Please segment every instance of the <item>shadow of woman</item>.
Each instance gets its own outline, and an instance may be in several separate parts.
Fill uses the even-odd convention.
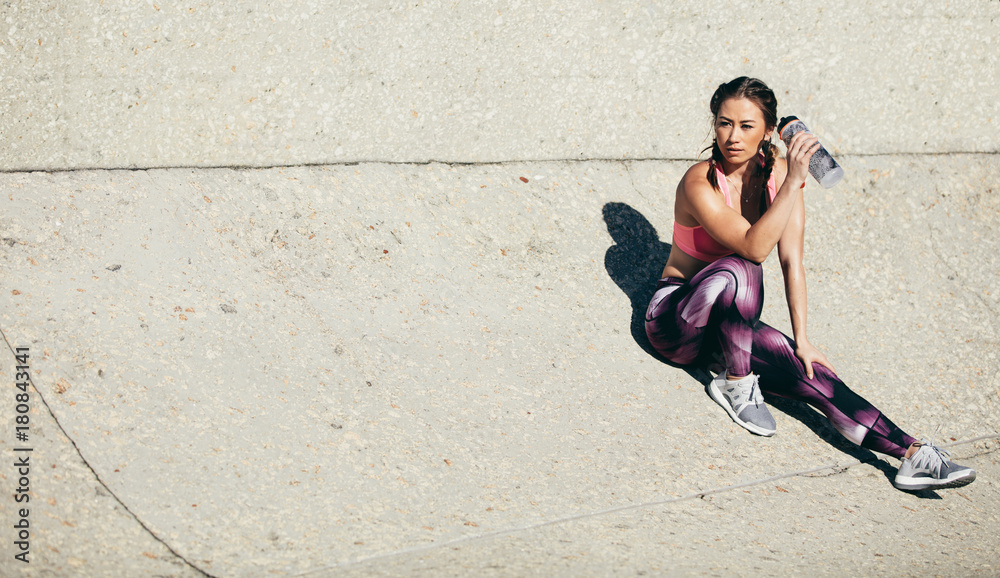
[[[661,241],[655,228],[641,213],[624,203],[611,202],[604,205],[602,212],[609,233],[615,243],[605,253],[605,267],[610,277],[629,298],[632,308],[630,328],[633,339],[648,354],[668,365],[683,370],[704,386],[713,378],[700,361],[697,365],[682,366],[667,360],[653,348],[645,332],[645,314],[671,249],[671,245]],[[773,397],[767,400],[773,407],[805,424],[819,437],[839,450],[862,462],[871,463],[892,481],[895,470],[870,451],[855,445],[842,436],[822,414],[803,402]]]
[[[684,370],[705,386],[711,379],[711,375],[698,366],[683,366],[666,359],[653,348],[645,331],[645,313],[670,252],[671,244],[660,241],[657,231],[643,215],[627,204],[612,201],[604,206],[602,212],[608,231],[615,243],[605,253],[605,267],[610,277],[629,298],[632,309],[630,328],[633,339],[646,353],[668,365]]]

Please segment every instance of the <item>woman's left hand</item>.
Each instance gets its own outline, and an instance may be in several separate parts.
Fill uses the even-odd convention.
[[[808,378],[813,380],[814,374],[812,364],[816,363],[823,366],[836,373],[834,369],[823,353],[807,342],[796,343],[795,355],[803,364]]]

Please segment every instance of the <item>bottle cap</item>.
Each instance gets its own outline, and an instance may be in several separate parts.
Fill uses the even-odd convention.
[[[794,116],[788,116],[781,119],[778,124],[778,134],[780,135],[784,129],[786,125],[790,124],[791,122],[798,121],[798,117]]]

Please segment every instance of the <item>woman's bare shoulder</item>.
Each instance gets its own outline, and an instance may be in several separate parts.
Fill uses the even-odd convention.
[[[680,181],[678,188],[678,193],[682,193],[686,195],[697,194],[704,194],[712,192],[712,186],[709,180],[709,171],[713,169],[710,161],[702,161],[695,164],[688,169]]]
[[[717,192],[709,180],[709,171],[714,170],[713,165],[708,161],[700,161],[688,169],[678,185],[675,198],[675,219],[677,223],[689,227],[698,226],[701,222],[692,214],[699,213],[697,207],[715,206],[724,204],[721,192]]]

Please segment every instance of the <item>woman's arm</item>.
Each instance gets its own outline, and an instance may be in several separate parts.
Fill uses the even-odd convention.
[[[807,296],[805,272],[803,264],[804,226],[805,219],[804,200],[800,197],[790,216],[788,224],[778,243],[778,253],[784,281],[786,300],[788,305],[794,340],[796,345],[795,354],[803,364],[808,378],[812,379],[814,375],[812,364],[817,363],[833,371],[833,367],[823,354],[809,343],[806,332],[807,318]]]
[[[787,173],[781,181],[776,196],[767,211],[752,225],[736,211],[726,205],[701,175],[686,175],[682,182],[684,195],[678,195],[678,200],[684,199],[686,211],[714,238],[722,244],[748,260],[759,263],[765,260],[788,228],[788,222],[796,203],[802,203],[801,187],[808,172],[808,161],[818,147],[818,140],[812,135],[803,131],[795,135],[790,143],[788,155]]]

